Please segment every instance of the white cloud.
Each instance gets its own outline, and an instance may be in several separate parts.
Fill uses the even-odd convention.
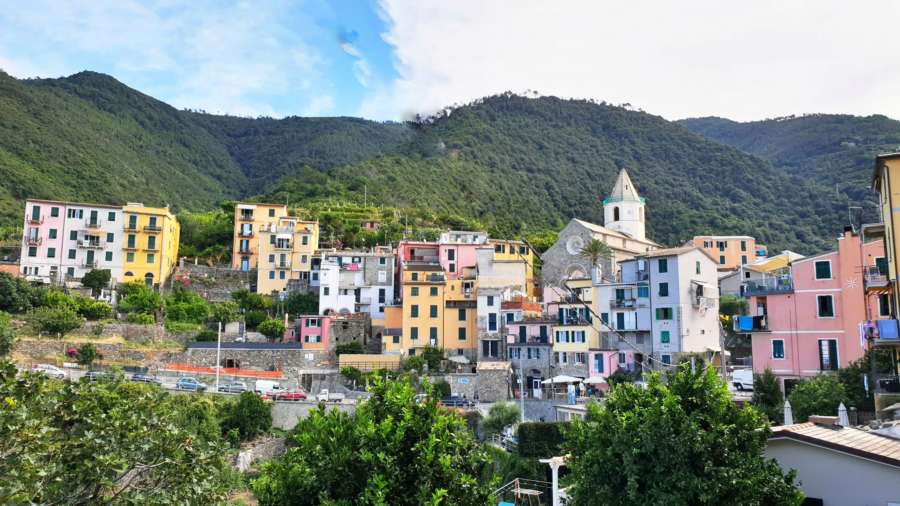
[[[329,95],[321,95],[313,98],[307,105],[301,114],[304,116],[313,117],[325,115],[333,110],[335,106],[335,101],[333,97]]]
[[[563,3],[532,0],[505,2],[422,0],[381,0],[380,8],[391,26],[383,38],[395,47],[399,77],[389,90],[374,90],[362,110],[391,114],[381,118],[426,111],[508,90],[520,92],[530,89],[549,95],[591,98],[632,105],[671,119],[716,114],[742,120],[811,112],[866,114],[880,113],[900,118],[900,101],[895,98],[900,85],[900,66],[893,64],[900,53],[900,39],[893,37],[895,20],[900,18],[900,3],[883,0],[862,3],[828,0],[813,3],[770,0],[740,3],[712,0],[605,2],[590,0]],[[373,103],[374,98],[392,104],[389,111]]]

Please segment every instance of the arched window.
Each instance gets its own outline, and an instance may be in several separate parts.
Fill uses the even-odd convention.
[[[145,276],[145,284],[152,287],[153,285],[154,275],[151,273],[147,273]]]
[[[613,209],[613,221],[618,221],[620,220],[620,216],[619,209],[616,205]]]

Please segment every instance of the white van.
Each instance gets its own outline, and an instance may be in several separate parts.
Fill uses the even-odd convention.
[[[255,391],[257,394],[271,396],[274,394],[285,392],[285,390],[277,381],[267,380],[256,380]]]
[[[753,390],[753,369],[737,369],[732,374],[732,383],[735,388],[740,391],[749,390]]]

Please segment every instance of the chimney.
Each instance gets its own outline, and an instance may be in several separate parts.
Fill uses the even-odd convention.
[[[840,428],[840,425],[838,425],[838,416],[832,416],[812,415],[808,417],[808,421],[817,425],[827,426],[829,427]]]

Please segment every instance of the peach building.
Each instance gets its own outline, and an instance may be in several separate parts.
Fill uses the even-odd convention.
[[[733,270],[767,257],[768,250],[766,246],[757,244],[755,238],[748,236],[725,236],[710,235],[706,236],[695,236],[689,244],[700,248],[712,257],[718,263],[718,270]]]
[[[790,266],[790,273],[760,281],[748,282],[746,293],[749,297],[750,316],[742,317],[738,324],[740,330],[752,332],[753,370],[759,373],[768,368],[782,379],[793,379],[811,376],[844,367],[863,356],[866,344],[861,337],[861,323],[888,313],[887,302],[875,292],[866,292],[864,273],[869,266],[873,267],[884,261],[884,246],[881,240],[863,244],[859,236],[848,228],[838,240],[838,249],[834,251],[793,261]]]

